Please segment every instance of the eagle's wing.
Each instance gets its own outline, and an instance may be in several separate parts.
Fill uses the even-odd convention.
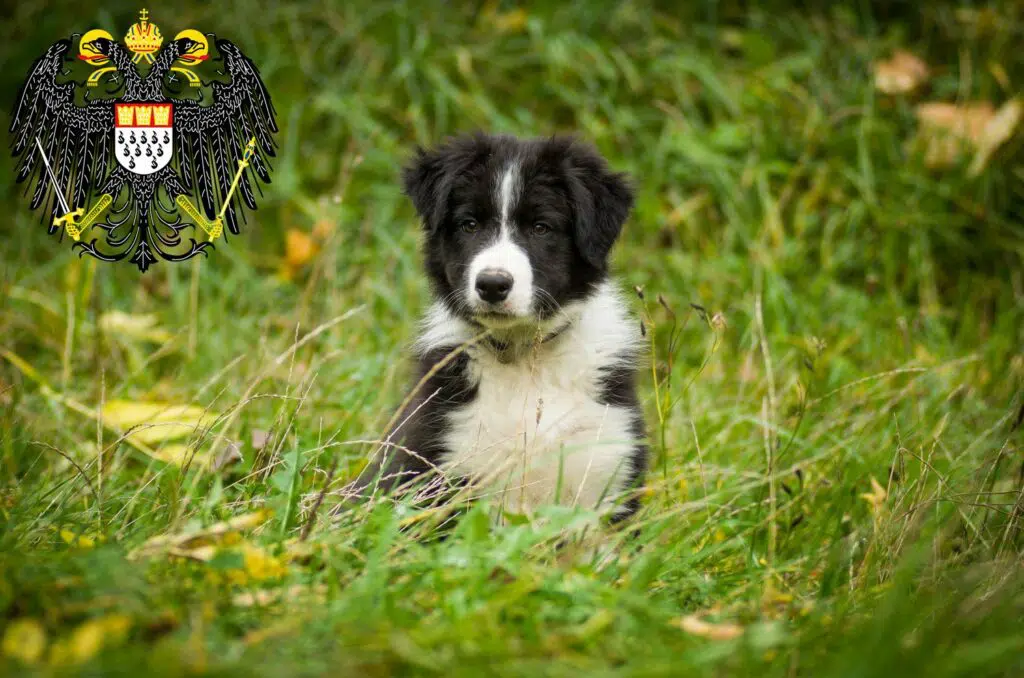
[[[34,181],[31,209],[44,205],[53,216],[62,216],[62,210],[36,145],[36,137],[40,141],[57,179],[56,190],[61,191],[72,210],[83,206],[92,189],[103,182],[108,174],[112,158],[111,150],[114,113],[112,101],[92,101],[85,107],[75,105],[75,82],[58,83],[56,78],[61,72],[71,44],[70,39],[62,39],[51,46],[34,64],[18,96],[10,127],[12,153],[17,159],[17,182]],[[52,234],[57,228],[51,224],[49,229]]]
[[[230,79],[228,83],[213,82],[214,104],[204,107],[191,100],[175,100],[176,163],[186,189],[197,187],[202,209],[211,221],[217,213],[216,191],[222,201],[227,194],[247,142],[255,137],[256,145],[247,169],[241,176],[235,193],[225,212],[225,221],[231,234],[239,234],[237,209],[244,203],[249,209],[257,209],[254,190],[260,190],[259,182],[270,183],[269,159],[276,155],[273,133],[277,132],[274,109],[267,91],[253,62],[228,40],[216,39],[216,44]]]

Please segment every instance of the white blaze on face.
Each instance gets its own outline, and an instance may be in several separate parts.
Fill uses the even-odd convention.
[[[500,215],[500,229],[495,241],[476,255],[471,261],[467,283],[467,297],[474,309],[482,310],[487,306],[476,290],[475,280],[482,271],[490,269],[503,271],[512,276],[513,285],[506,299],[497,306],[498,310],[518,316],[526,316],[531,313],[533,298],[532,270],[528,254],[512,240],[512,229],[511,217],[521,185],[518,165],[514,162],[505,168],[498,183],[494,199]]]

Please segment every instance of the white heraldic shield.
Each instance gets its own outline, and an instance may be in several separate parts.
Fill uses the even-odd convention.
[[[118,163],[130,171],[142,175],[151,174],[167,166],[171,159],[173,147],[173,105],[169,103],[120,103],[115,105],[115,153]]]

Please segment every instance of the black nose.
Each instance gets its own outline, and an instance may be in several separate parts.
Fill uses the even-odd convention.
[[[496,303],[506,299],[513,285],[514,280],[510,274],[502,270],[492,269],[480,272],[477,276],[475,284],[476,290],[480,297],[485,301],[491,303]]]

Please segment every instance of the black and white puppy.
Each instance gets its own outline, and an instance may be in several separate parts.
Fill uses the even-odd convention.
[[[388,460],[369,465],[358,485],[388,486],[433,469],[450,481],[471,482],[484,495],[496,497],[506,511],[522,513],[553,502],[607,510],[620,519],[636,509],[635,487],[647,467],[643,420],[636,393],[635,374],[642,345],[639,326],[608,277],[608,257],[633,204],[632,192],[623,174],[613,173],[596,150],[569,137],[522,140],[510,136],[475,135],[456,138],[430,151],[420,151],[403,173],[404,186],[425,226],[425,267],[436,298],[415,346],[418,388],[396,420],[383,453]]]

